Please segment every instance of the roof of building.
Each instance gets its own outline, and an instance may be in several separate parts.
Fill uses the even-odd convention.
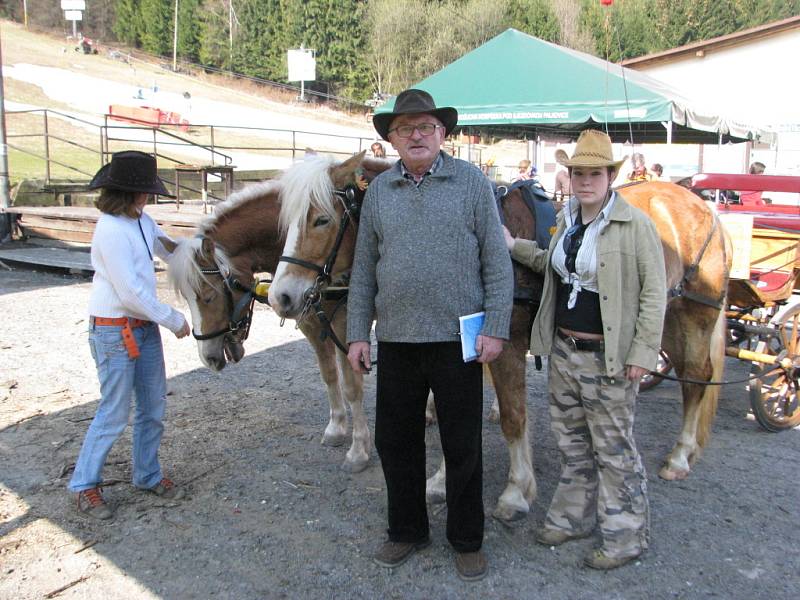
[[[758,39],[771,36],[792,29],[800,29],[800,16],[795,16],[773,22],[737,32],[702,41],[696,42],[664,51],[625,60],[618,63],[624,66],[636,69],[662,63],[670,62],[685,58],[689,55],[702,56],[707,52],[751,42]]]

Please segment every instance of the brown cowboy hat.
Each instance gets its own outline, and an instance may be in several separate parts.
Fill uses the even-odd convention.
[[[566,152],[560,149],[555,153],[555,158],[558,163],[568,167],[614,167],[617,173],[627,156],[619,160],[614,160],[611,139],[607,134],[598,130],[584,130],[578,138],[573,156],[569,158]]]
[[[124,151],[113,154],[110,162],[99,169],[89,184],[89,189],[104,188],[114,190],[154,194],[171,198],[176,198],[169,193],[163,182],[157,175],[156,160],[152,155],[138,151]]]
[[[458,119],[457,109],[450,107],[441,107],[437,108],[431,95],[425,91],[411,88],[403,91],[396,98],[393,112],[380,113],[373,116],[373,124],[376,130],[383,139],[387,141],[390,125],[397,116],[407,114],[430,114],[439,120],[445,128],[445,136],[449,135],[456,126]]]

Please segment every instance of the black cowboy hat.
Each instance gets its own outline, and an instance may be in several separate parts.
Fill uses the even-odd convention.
[[[156,159],[152,155],[138,151],[124,151],[112,154],[112,160],[98,170],[89,185],[89,189],[103,188],[116,190],[154,194],[171,198],[176,197],[169,193],[161,179],[157,176]]]
[[[397,116],[405,114],[429,114],[435,117],[444,125],[446,137],[452,132],[458,122],[458,113],[456,109],[451,107],[443,107],[437,108],[431,95],[425,91],[411,88],[401,92],[396,98],[393,112],[380,113],[373,116],[373,124],[376,130],[383,139],[388,141],[388,131],[392,122]]]

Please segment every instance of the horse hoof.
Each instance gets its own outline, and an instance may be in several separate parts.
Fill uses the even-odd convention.
[[[433,504],[441,504],[446,501],[446,497],[444,493],[437,490],[438,491],[430,491],[426,493],[426,498],[428,503]]]
[[[332,435],[324,434],[320,444],[330,447],[338,447],[344,444],[346,440],[346,434],[338,434]]]
[[[670,481],[683,480],[687,478],[689,474],[689,470],[672,468],[667,465],[664,465],[659,472],[659,477],[665,480]]]
[[[492,423],[499,423],[500,421],[500,415],[498,410],[491,409],[487,417],[487,420]]]
[[[504,523],[509,524],[524,519],[528,514],[528,510],[520,509],[508,506],[500,506],[498,505],[492,514],[493,518]]]
[[[353,461],[345,460],[341,467],[343,471],[352,474],[359,473],[363,471],[367,468],[369,461],[368,457],[367,459]]]

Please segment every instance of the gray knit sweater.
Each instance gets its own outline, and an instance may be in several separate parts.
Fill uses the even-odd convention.
[[[485,310],[484,335],[508,339],[513,299],[513,272],[489,182],[478,168],[443,153],[443,165],[417,185],[402,176],[399,162],[370,183],[362,209],[348,301],[347,338],[349,342],[368,340],[373,316],[376,320],[376,336],[379,341],[416,343],[458,341],[459,316]]]

